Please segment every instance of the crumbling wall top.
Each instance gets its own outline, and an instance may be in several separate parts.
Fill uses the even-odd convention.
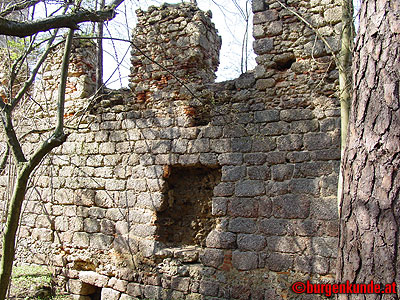
[[[181,85],[176,78],[180,79],[186,83],[206,83],[213,82],[216,77],[215,73],[219,63],[219,52],[221,45],[221,39],[218,35],[214,25],[211,21],[211,12],[205,13],[192,4],[184,3],[175,5],[165,4],[160,7],[150,7],[147,11],[137,10],[138,22],[133,35],[132,64],[130,86],[137,96],[139,102],[153,97],[155,92],[165,88],[175,89]]]

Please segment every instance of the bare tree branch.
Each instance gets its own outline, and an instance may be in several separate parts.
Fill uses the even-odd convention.
[[[23,1],[16,3],[0,12],[0,17],[4,17],[16,11],[19,11],[27,8],[33,6],[42,1],[43,0],[30,0],[26,1]]]
[[[69,32],[65,43],[63,59],[61,69],[61,74],[60,83],[58,91],[57,115],[57,121],[56,128],[54,133],[55,137],[63,135],[64,121],[65,92],[68,73],[68,68],[70,56],[74,31],[72,28]]]
[[[78,29],[78,24],[89,21],[94,22],[99,22],[112,19],[115,15],[115,8],[108,8],[98,11],[81,11],[74,13],[46,18],[35,21],[21,22],[5,19],[7,18],[0,17],[0,34],[10,36],[25,37],[33,35],[39,32],[47,31],[52,29],[63,28]]]

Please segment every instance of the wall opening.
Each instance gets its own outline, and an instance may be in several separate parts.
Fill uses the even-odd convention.
[[[94,292],[91,294],[87,296],[92,300],[101,300],[101,294],[102,288],[100,287],[93,286],[94,288]]]
[[[215,226],[215,219],[211,214],[213,190],[216,185],[220,182],[221,176],[221,169],[202,166],[194,166],[188,167],[176,166],[170,168],[169,176],[166,180],[167,184],[167,190],[165,193],[165,209],[157,213],[157,240],[169,247],[179,247],[192,245],[199,246],[205,246],[205,240],[208,234]]]

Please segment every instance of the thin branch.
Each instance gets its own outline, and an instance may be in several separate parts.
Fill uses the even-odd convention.
[[[25,157],[20,143],[15,132],[11,117],[11,112],[7,110],[5,111],[4,111],[1,118],[3,123],[4,129],[7,139],[7,143],[11,149],[14,157],[17,163],[27,162]]]
[[[0,12],[0,17],[4,17],[16,11],[19,11],[30,7],[35,5],[40,2],[42,1],[40,0],[31,0],[27,1],[22,1],[15,4],[11,6]]]
[[[10,147],[9,147],[7,143],[6,148],[6,150],[4,152],[0,161],[0,172],[1,172],[5,169],[7,161],[8,161]]]
[[[53,43],[57,35],[58,30],[55,30],[55,31],[49,40],[47,46],[46,50],[43,53],[40,58],[37,62],[31,73],[31,74],[30,78],[26,81],[24,85],[19,91],[16,96],[11,102],[11,110],[13,110],[17,105],[26,93],[27,91],[31,86],[41,66],[47,57],[51,50],[55,47]]]
[[[57,115],[57,121],[56,128],[54,134],[56,136],[60,136],[63,134],[64,118],[65,95],[66,85],[68,74],[68,68],[70,56],[72,45],[74,30],[70,29],[67,36],[65,44],[63,59],[61,69],[61,74],[60,83],[58,91]]]
[[[47,31],[52,29],[61,28],[79,29],[78,24],[89,21],[94,22],[99,22],[112,19],[115,15],[114,9],[108,8],[100,11],[82,11],[74,13],[46,18],[34,21],[25,22],[21,22],[10,20],[0,17],[0,34],[10,36],[25,37],[33,35],[39,32]]]

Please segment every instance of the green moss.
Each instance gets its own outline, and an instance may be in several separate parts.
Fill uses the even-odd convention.
[[[63,295],[58,295],[52,296],[52,274],[50,270],[46,266],[30,265],[25,265],[19,266],[13,268],[12,280],[10,294],[11,296],[16,297],[23,299],[40,300],[70,300],[71,297]]]

